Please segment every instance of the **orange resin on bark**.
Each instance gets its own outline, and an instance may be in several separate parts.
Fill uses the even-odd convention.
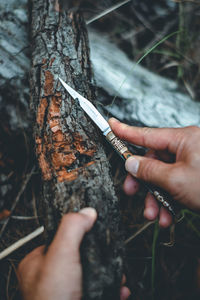
[[[44,180],[51,180],[54,176],[59,182],[68,181],[74,181],[79,175],[79,173],[84,172],[86,168],[94,163],[94,160],[78,168],[68,170],[77,159],[76,154],[86,155],[92,158],[97,149],[93,145],[89,150],[87,144],[79,133],[65,134],[62,131],[62,127],[60,123],[61,114],[60,111],[60,107],[62,99],[61,97],[61,93],[58,92],[52,96],[53,92],[53,76],[50,71],[45,71],[45,84],[44,89],[45,97],[41,98],[37,114],[37,123],[40,129],[41,137],[36,136],[36,151]],[[46,115],[46,124],[43,123]],[[46,129],[49,125],[50,132]],[[53,62],[53,58],[50,63],[51,65]]]
[[[43,126],[44,118],[46,109],[48,105],[47,99],[46,98],[42,98],[38,107],[37,116],[36,122],[39,124],[40,128],[41,127]]]
[[[52,95],[54,92],[54,78],[51,72],[47,70],[46,72],[45,70],[45,78],[44,91],[44,95],[47,96]]]
[[[47,161],[46,158],[45,153],[41,152],[43,153],[40,153],[39,158],[38,157],[40,167],[42,171],[42,173],[44,180],[51,180],[52,178],[51,170],[50,166]]]

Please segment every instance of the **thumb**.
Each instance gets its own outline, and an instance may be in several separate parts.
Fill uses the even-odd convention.
[[[55,237],[53,241],[48,250],[48,255],[54,254],[59,255],[59,253],[64,256],[68,254],[73,253],[79,252],[79,248],[82,240],[86,232],[88,232],[92,227],[97,217],[97,213],[95,209],[87,207],[81,210],[77,213],[69,213],[65,215],[62,219],[59,227]]]
[[[125,167],[128,172],[135,177],[141,180],[151,183],[167,190],[170,188],[168,179],[169,179],[173,166],[172,164],[168,164],[158,160],[150,158],[137,156],[132,156],[126,160]]]

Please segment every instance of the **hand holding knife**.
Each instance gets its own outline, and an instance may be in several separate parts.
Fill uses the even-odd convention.
[[[86,99],[73,89],[60,78],[59,79],[60,81],[65,88],[72,97],[74,99],[78,99],[79,103],[82,108],[86,113],[93,121],[99,128],[105,137],[108,141],[121,157],[125,160],[129,157],[135,155],[130,152],[126,146],[112,131],[109,124],[104,118],[98,111],[91,102]],[[159,188],[155,187],[152,185],[146,182],[142,182],[143,184],[159,203],[163,206],[167,208],[170,213],[174,216],[175,216],[175,212],[172,206],[168,201],[169,197],[166,192],[163,191]]]

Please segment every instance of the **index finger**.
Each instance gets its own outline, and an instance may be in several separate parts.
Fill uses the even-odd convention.
[[[134,144],[148,148],[156,150],[167,150],[172,153],[176,153],[176,151],[180,141],[180,129],[176,128],[156,128],[142,127],[138,127],[130,126],[119,121],[113,118],[112,117],[109,121],[111,128],[116,135],[122,139]]]

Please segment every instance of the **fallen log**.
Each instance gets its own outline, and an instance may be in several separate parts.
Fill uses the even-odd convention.
[[[96,128],[65,91],[58,81],[58,76],[62,78],[83,95],[90,99],[95,99],[94,89],[92,85],[92,75],[87,38],[87,33],[83,19],[78,13],[71,13],[63,12],[54,1],[32,0],[32,58],[31,87],[31,107],[35,114],[35,127],[34,131],[37,156],[43,179],[43,193],[38,202],[39,211],[42,216],[41,221],[45,226],[47,239],[51,240],[63,214],[72,211],[77,211],[86,206],[95,207],[98,213],[98,219],[94,228],[86,237],[81,249],[84,279],[84,299],[119,299],[120,284],[122,276],[122,261],[123,245],[120,230],[120,218],[117,199],[111,177],[109,164],[103,148]]]

